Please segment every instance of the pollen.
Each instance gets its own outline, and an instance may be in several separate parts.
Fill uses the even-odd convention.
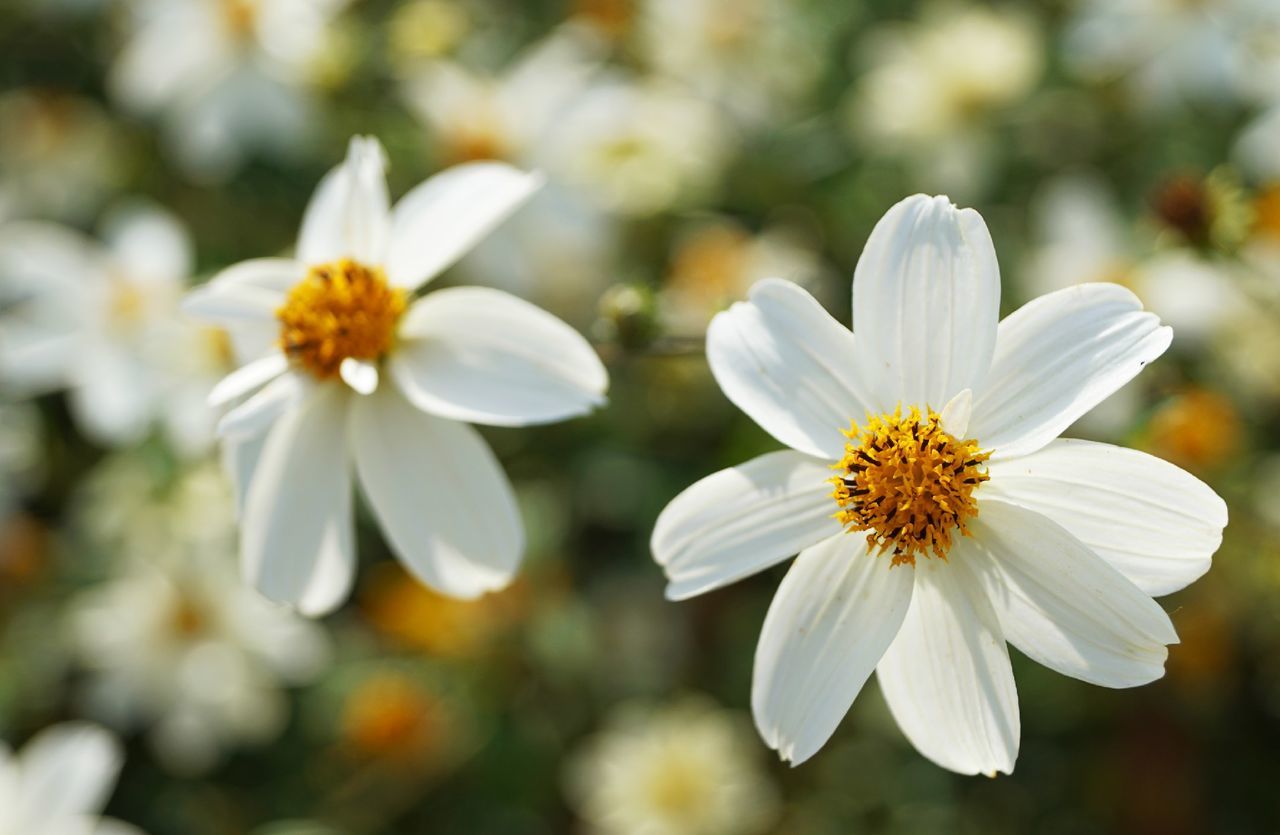
[[[367,267],[348,258],[314,267],[289,292],[285,302],[275,313],[281,324],[280,344],[285,353],[317,378],[328,379],[336,376],[343,361],[350,358],[373,362],[384,355],[393,345],[396,325],[407,306],[407,295],[404,290],[389,286],[382,269]]]
[[[832,467],[839,473],[831,479],[834,486],[832,496],[839,508],[835,516],[849,532],[865,532],[871,549],[893,553],[891,565],[914,564],[918,556],[932,556],[946,561],[955,534],[969,535],[965,523],[979,513],[974,491],[989,478],[984,465],[991,453],[981,451],[976,440],[958,440],[943,430],[939,414],[929,409],[925,415],[915,406],[904,417],[900,407],[892,413],[873,417],[861,428],[855,423],[844,433],[848,439],[844,457]]]

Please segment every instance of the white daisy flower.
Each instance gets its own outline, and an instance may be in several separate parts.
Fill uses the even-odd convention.
[[[239,745],[264,743],[277,737],[289,719],[289,704],[285,688],[314,680],[328,662],[330,649],[326,634],[316,624],[267,601],[241,583],[223,554],[145,565],[133,554],[133,565],[118,578],[75,597],[68,611],[70,633],[86,670],[81,697],[87,713],[122,731],[145,730],[149,744],[167,768],[182,774],[198,774],[216,765],[227,751]]]
[[[167,142],[190,173],[212,179],[225,176],[238,167],[251,148],[287,152],[308,136],[315,114],[310,90],[331,37],[334,18],[349,4],[349,0],[132,0],[126,6],[129,34],[106,79],[113,97],[126,107],[143,114],[164,114]]]
[[[1038,298],[997,324],[1000,286],[995,250],[980,215],[919,194],[893,207],[873,231],[854,274],[854,335],[839,325],[809,295],[787,281],[767,280],[711,323],[706,344],[710,367],[726,395],[790,450],[771,453],[700,480],[672,501],[657,520],[651,549],[670,579],[668,598],[687,599],[763,569],[800,551],[768,611],[756,654],[752,698],[757,727],[767,743],[793,764],[805,761],[827,741],[873,670],[899,727],[923,755],[957,773],[1011,772],[1019,742],[1019,712],[1006,641],[1053,670],[1103,686],[1132,687],[1160,678],[1175,628],[1152,596],[1176,591],[1206,572],[1227,520],[1226,505],[1208,487],[1171,464],[1128,449],[1056,436],[1166,350],[1172,335],[1127,289],[1111,284],[1080,285]]]
[[[566,771],[566,793],[571,804],[594,835],[745,835],[768,831],[780,812],[777,792],[752,746],[750,725],[743,716],[721,710],[702,698],[690,698],[665,706],[626,704],[611,713],[604,728],[570,758]]]
[[[393,550],[421,581],[446,594],[467,599],[506,586],[515,572],[523,549],[523,531],[512,489],[494,455],[468,422],[510,427],[549,422],[587,413],[604,402],[608,374],[588,343],[559,319],[513,296],[488,288],[456,287],[413,299],[414,293],[458,258],[535,191],[541,179],[501,163],[472,163],[448,169],[409,191],[391,211],[384,178],[385,154],[375,139],[355,138],[346,161],[322,180],[306,212],[295,259],[257,259],[231,267],[189,298],[191,310],[233,324],[262,354],[226,378],[211,395],[216,406],[249,396],[220,423],[243,501],[241,553],[245,575],[267,596],[313,615],[328,611],[347,598],[355,566],[351,501],[353,470]]]
[[[66,388],[73,417],[86,436],[107,446],[137,443],[157,424],[181,452],[193,455],[207,452],[213,441],[214,419],[204,400],[229,363],[225,337],[181,315],[179,305],[193,264],[192,246],[186,231],[174,216],[155,207],[139,203],[119,206],[105,219],[101,243],[69,227],[39,222],[16,222],[0,227],[0,387],[22,397]]]
[[[0,835],[141,835],[140,830],[116,820],[101,818],[100,813],[114,787],[123,759],[123,752],[117,740],[101,728],[82,722],[69,722],[44,729],[15,754],[0,742]]]

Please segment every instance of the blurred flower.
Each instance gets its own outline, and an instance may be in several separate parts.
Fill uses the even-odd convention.
[[[631,81],[612,76],[589,86],[546,136],[536,156],[570,187],[580,189],[603,209],[629,215],[645,216],[694,203],[709,196],[718,182],[734,140],[716,110],[705,101],[681,91],[671,83],[650,79]]]
[[[713,315],[744,294],[757,281],[770,277],[783,278],[814,291],[823,268],[816,255],[789,230],[775,226],[755,236],[730,219],[713,219],[699,222],[687,229],[676,242],[668,273],[660,293],[659,302],[667,329],[680,334],[701,336]]]
[[[455,725],[451,710],[417,681],[403,674],[388,671],[368,676],[348,694],[341,721],[341,738],[348,753],[356,757],[378,761],[385,765],[416,770],[437,763],[456,742],[452,737]]]
[[[1030,93],[1043,68],[1042,48],[1036,28],[1021,14],[976,7],[932,7],[916,23],[884,25],[866,35],[866,53],[871,63],[849,100],[849,126],[854,136],[879,153],[910,156],[922,176],[962,189],[981,185],[992,154],[984,134],[994,112],[1018,102]]]
[[[757,123],[792,110],[822,69],[823,45],[822,33],[807,20],[806,10],[781,0],[643,0],[640,7],[639,37],[641,54],[658,73],[680,80],[702,96],[723,105],[742,120]]]
[[[104,110],[91,100],[60,91],[41,89],[18,89],[0,95],[0,220],[22,216],[80,219],[98,208],[102,200],[119,185],[123,174],[122,143]]]
[[[176,565],[136,566],[103,586],[84,592],[73,603],[69,614],[72,633],[88,675],[84,691],[85,707],[91,714],[122,730],[145,728],[157,756],[174,772],[199,773],[208,770],[233,746],[270,741],[281,732],[288,718],[288,703],[282,687],[311,681],[327,663],[329,650],[326,636],[317,626],[266,601],[240,584],[227,561],[204,557]]]
[[[1146,306],[1171,325],[1186,344],[1202,345],[1203,341],[1236,320],[1246,304],[1235,284],[1232,264],[1182,247],[1167,247],[1151,253],[1137,243],[1131,227],[1122,220],[1113,196],[1100,180],[1088,175],[1060,177],[1043,188],[1032,210],[1039,242],[1026,270],[1028,289],[1034,294],[1043,294],[1077,284],[1102,281],[1120,283],[1136,293]],[[1187,182],[1184,186],[1172,185],[1158,201],[1165,225],[1181,228],[1180,236],[1195,228],[1192,237],[1208,242],[1214,213],[1207,204],[1194,208],[1168,192],[1202,187],[1199,182]]]
[[[1036,299],[998,324],[1000,280],[994,248],[980,215],[919,194],[894,206],[873,229],[854,276],[854,338],[801,289],[780,279],[759,282],[746,301],[717,316],[707,332],[707,359],[725,395],[791,450],[771,453],[706,477],[676,497],[659,516],[652,538],[653,554],[667,572],[669,599],[686,599],[762,570],[800,550],[769,608],[756,653],[751,696],[756,725],[766,742],[793,764],[809,759],[827,741],[873,670],[900,729],[923,755],[961,774],[1012,772],[1020,738],[1019,710],[1006,641],[1050,669],[1102,686],[1131,687],[1159,678],[1176,631],[1153,597],[1180,589],[1206,572],[1227,520],[1226,505],[1206,485],[1171,464],[1136,451],[1057,436],[1165,351],[1173,335],[1122,286],[1103,284],[1074,287]]]
[[[1158,222],[1186,243],[1198,247],[1215,247],[1231,251],[1240,244],[1249,233],[1253,224],[1253,210],[1236,176],[1229,169],[1219,168],[1204,178],[1185,174],[1169,178],[1156,189],[1151,198],[1151,206]]]
[[[392,60],[398,64],[411,64],[417,60],[438,58],[448,53],[462,40],[470,27],[466,9],[457,0],[415,0],[398,5],[387,24]]]
[[[537,168],[539,148],[549,130],[598,71],[602,58],[599,41],[580,27],[562,26],[520,55],[502,74],[483,76],[452,62],[430,62],[409,73],[402,87],[408,106],[430,130],[442,158],[450,163],[493,159]],[[605,261],[616,243],[611,221],[582,197],[553,180],[531,198],[529,208],[498,229],[464,258],[458,267],[471,279],[534,299],[574,319],[584,318],[607,276]]]
[[[1243,444],[1243,428],[1239,415],[1230,399],[1207,389],[1189,388],[1179,392],[1159,407],[1153,415],[1146,430],[1144,446],[1154,454],[1195,472],[1210,472],[1230,462]]]
[[[330,44],[332,20],[350,0],[130,0],[128,7],[129,36],[109,72],[108,85],[114,97],[125,106],[141,113],[162,114],[169,147],[189,172],[206,179],[220,179],[237,170],[249,150],[266,150],[282,154],[294,150],[308,135],[314,119],[310,91]]]
[[[115,555],[121,563],[137,566],[162,564],[178,568],[193,560],[226,558],[235,553],[236,538],[235,512],[230,489],[217,462],[209,460],[178,466],[135,453],[121,453],[105,460],[81,483],[74,500],[73,522],[91,543]]]
[[[1260,56],[1251,54],[1251,49],[1268,41],[1262,30],[1280,26],[1280,10],[1273,4],[1251,0],[1079,0],[1077,12],[1065,31],[1064,46],[1067,67],[1078,76],[1093,82],[1124,81],[1132,103],[1140,111],[1166,111],[1176,105],[1192,103],[1219,105],[1235,102],[1250,93]]]
[[[615,709],[597,735],[587,740],[567,764],[566,789],[570,801],[591,832],[603,835],[750,835],[768,830],[778,814],[777,789],[771,784],[752,747],[749,726],[741,718],[698,698],[662,707],[623,706]]]
[[[589,344],[563,322],[517,297],[487,288],[450,288],[414,300],[412,296],[529,197],[541,180],[502,163],[473,163],[446,170],[408,192],[391,212],[387,194],[384,151],[375,139],[354,138],[346,162],[322,179],[304,217],[296,259],[254,259],[229,268],[188,298],[190,310],[256,331],[257,357],[221,382],[211,398],[218,405],[248,397],[225,416],[219,428],[236,463],[232,472],[243,501],[241,554],[246,575],[267,597],[294,604],[309,615],[328,612],[347,598],[355,568],[350,462],[393,550],[417,578],[443,593],[469,599],[508,585],[523,554],[523,530],[512,488],[492,451],[466,422],[511,426],[551,422],[586,413],[604,401],[607,373]],[[393,385],[379,385],[385,372]]]
[[[45,729],[15,755],[0,742],[0,833],[7,835],[142,835],[139,829],[114,819],[100,818],[100,814],[114,788],[124,755],[117,740],[101,728],[82,722],[68,722]]]
[[[522,603],[518,585],[474,601],[463,601],[445,596],[421,585],[401,569],[393,566],[379,566],[362,596],[363,607],[370,623],[381,632],[411,647],[439,656],[459,658],[473,657],[483,652],[496,637],[519,616]]]
[[[178,451],[193,455],[206,451],[212,442],[213,416],[204,401],[214,382],[224,373],[229,359],[221,337],[180,314],[178,308],[192,264],[191,244],[184,228],[171,214],[144,204],[129,204],[111,213],[103,226],[103,245],[67,227],[19,221],[0,228],[0,304],[9,303],[0,309],[0,385],[19,394],[37,394],[61,388],[69,389],[71,412],[86,435],[102,444],[123,445],[138,442],[158,423]]]

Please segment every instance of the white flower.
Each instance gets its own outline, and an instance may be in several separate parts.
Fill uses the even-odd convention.
[[[327,638],[317,625],[268,602],[240,583],[231,564],[211,556],[148,566],[136,564],[119,578],[84,593],[73,601],[69,613],[72,637],[88,673],[83,694],[87,712],[122,730],[147,729],[150,745],[171,770],[197,774],[215,765],[226,750],[241,744],[266,742],[279,734],[289,716],[284,686],[310,682],[329,659]]]
[[[305,214],[296,259],[262,258],[231,267],[190,298],[190,309],[241,326],[263,353],[230,376],[211,395],[220,405],[251,394],[221,421],[243,502],[241,555],[245,574],[265,595],[313,614],[330,610],[347,598],[355,566],[351,498],[353,470],[393,550],[422,582],[454,597],[475,597],[508,584],[523,550],[523,532],[511,486],[487,444],[465,421],[510,427],[554,421],[589,412],[603,402],[608,375],[589,344],[560,320],[516,297],[488,288],[452,287],[413,300],[410,295],[455,261],[535,190],[541,180],[501,163],[471,163],[444,171],[410,191],[390,210],[384,176],[385,157],[376,139],[353,139],[347,161],[323,179]]]
[[[225,176],[239,166],[247,149],[256,148],[288,152],[307,136],[313,114],[307,88],[328,43],[332,19],[347,6],[350,0],[134,0],[127,6],[130,35],[111,68],[107,83],[114,97],[125,106],[142,113],[164,113],[168,141],[181,162],[193,173],[213,180]]]
[[[685,230],[677,241],[659,299],[664,325],[676,334],[701,336],[713,314],[744,294],[758,281],[767,277],[782,277],[806,287],[816,284],[823,271],[823,264],[796,230],[781,226],[769,227],[754,236],[731,220],[722,218],[701,221]]]
[[[750,727],[738,717],[701,700],[690,699],[658,710],[630,704],[613,712],[604,729],[569,760],[566,787],[571,803],[590,826],[588,831],[602,835],[747,835],[767,830],[778,812],[777,792],[750,748]]]
[[[756,653],[752,701],[757,726],[766,742],[794,764],[808,759],[826,742],[873,670],[900,728],[925,757],[962,773],[1011,772],[1019,743],[1019,714],[1006,641],[1053,670],[1104,686],[1129,688],[1158,678],[1176,631],[1152,597],[1182,588],[1206,571],[1226,521],[1226,506],[1206,485],[1166,462],[1121,447],[1057,438],[1060,432],[1166,350],[1172,334],[1123,287],[1107,284],[1080,285],[1036,299],[998,324],[999,274],[994,248],[980,215],[919,194],[900,202],[875,226],[854,275],[854,335],[839,325],[808,295],[790,283],[769,279],[713,322],[707,335],[708,361],[726,395],[790,450],[768,454],[700,480],[672,501],[657,521],[651,548],[669,577],[668,598],[685,599],[759,571],[800,551],[769,609]]]
[[[780,0],[647,0],[639,5],[639,44],[642,55],[658,72],[689,84],[696,92],[727,107],[736,116],[744,121],[759,123],[786,110],[799,99],[821,71],[825,43],[817,26],[806,19],[806,12]]]
[[[408,75],[402,88],[408,106],[428,128],[442,158],[452,163],[489,159],[537,168],[539,150],[547,134],[601,67],[599,42],[581,27],[566,24],[524,52],[498,75],[480,74],[451,61],[431,61]],[[468,278],[545,303],[564,314],[588,321],[596,315],[595,304],[605,282],[613,279],[605,261],[614,250],[615,229],[611,218],[585,197],[552,180],[531,199],[531,207],[500,228],[460,262],[459,268]]]
[[[25,395],[67,388],[73,417],[88,437],[103,444],[122,445],[140,441],[157,421],[182,453],[195,454],[208,450],[213,438],[213,417],[203,401],[228,362],[224,338],[181,315],[179,306],[192,265],[191,243],[177,219],[158,209],[136,204],[120,208],[108,217],[103,230],[104,245],[68,228],[45,223],[17,222],[0,227],[0,302],[8,305],[0,320],[0,387]]]
[[[536,154],[566,185],[579,189],[603,209],[629,215],[649,215],[697,201],[715,187],[733,141],[717,110],[705,101],[684,92],[669,82],[649,80],[639,82],[616,77],[604,79],[588,88],[543,139]]]
[[[1134,103],[1142,110],[1159,111],[1184,103],[1219,105],[1253,97],[1268,86],[1265,71],[1276,59],[1276,38],[1280,31],[1280,8],[1267,0],[1203,0],[1197,3],[1180,0],[1083,0],[1066,29],[1064,48],[1067,67],[1078,76],[1095,81],[1122,79]]]
[[[36,736],[16,755],[0,742],[0,835],[142,835],[136,828],[118,821],[98,817],[115,785],[124,755],[117,740],[101,728],[82,722],[69,722],[47,728]]]

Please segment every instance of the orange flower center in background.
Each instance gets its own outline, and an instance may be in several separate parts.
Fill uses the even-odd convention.
[[[832,478],[834,499],[840,509],[834,516],[851,532],[866,531],[870,547],[894,551],[891,565],[914,564],[920,554],[946,559],[956,529],[967,536],[966,521],[979,513],[973,491],[989,477],[983,464],[991,455],[980,451],[976,440],[958,440],[943,430],[939,415],[931,410],[925,416],[914,406],[905,417],[898,408],[894,413],[871,418],[860,431],[856,423],[845,434],[849,438],[843,458],[834,466],[840,473]]]
[[[287,355],[321,380],[336,376],[343,361],[349,358],[370,361],[376,360],[388,351],[394,340],[395,328],[407,305],[407,293],[402,289],[390,287],[381,268],[370,268],[349,259],[313,267],[304,279],[291,289],[284,304],[276,314],[281,323],[281,346]]]
[[[221,9],[224,23],[234,38],[247,38],[253,34],[256,24],[259,0],[222,0]]]

